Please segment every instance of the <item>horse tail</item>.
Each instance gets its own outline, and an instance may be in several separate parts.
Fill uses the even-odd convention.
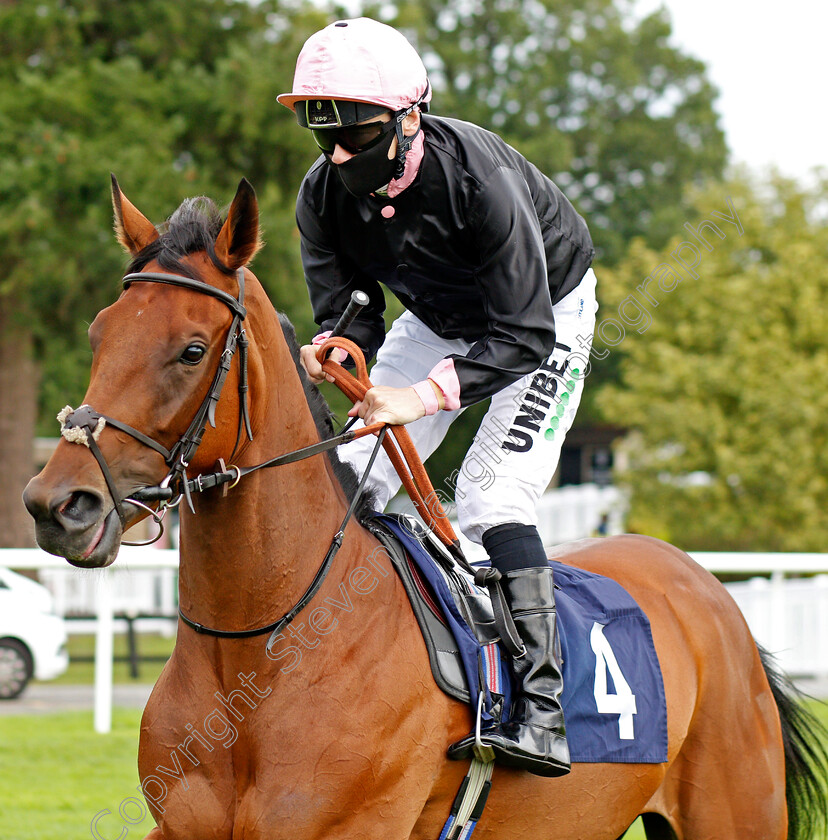
[[[775,664],[773,656],[758,644],[760,657],[780,716],[785,759],[786,795],[788,814],[788,840],[810,840],[820,828],[824,831],[828,825],[828,730],[805,704],[807,698]]]

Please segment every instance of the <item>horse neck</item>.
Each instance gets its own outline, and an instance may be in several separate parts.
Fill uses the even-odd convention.
[[[180,592],[181,609],[198,622],[227,629],[246,629],[270,623],[288,610],[308,587],[342,521],[348,503],[326,455],[318,455],[289,465],[264,469],[247,476],[225,496],[216,489],[195,500],[196,516],[182,510]],[[275,312],[257,313],[251,308],[249,322],[251,341],[251,383],[250,398],[254,429],[253,441],[233,461],[240,466],[250,466],[319,441],[318,432]],[[253,359],[258,358],[261,376],[255,373]]]

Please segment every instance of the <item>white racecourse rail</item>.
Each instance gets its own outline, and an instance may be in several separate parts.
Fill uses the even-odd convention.
[[[177,574],[179,559],[177,550],[130,547],[123,546],[115,566],[100,570],[82,570],[71,567],[66,560],[46,553],[39,549],[0,549],[0,565],[16,570],[29,569],[39,570],[44,582],[57,596],[55,600],[56,610],[66,606],[64,586],[67,576],[73,576],[83,581],[85,588],[94,591],[94,608],[90,611],[98,617],[94,624],[96,636],[95,653],[94,729],[102,733],[110,732],[111,726],[113,646],[115,603],[113,582],[120,578],[119,584],[128,588],[132,585],[139,592],[142,587],[134,581],[163,581]]]
[[[742,610],[756,639],[777,656],[782,667],[793,676],[825,678],[828,671],[828,554],[743,553],[691,552],[692,557],[711,572],[724,574],[767,575],[728,585],[728,589]],[[111,727],[112,688],[112,656],[115,612],[131,610],[122,593],[116,600],[116,591],[154,591],[169,606],[170,581],[178,566],[177,550],[123,547],[117,563],[108,569],[89,571],[74,569],[63,560],[36,549],[0,549],[0,565],[14,569],[37,569],[57,594],[61,592],[59,578],[74,576],[84,580],[87,590],[94,590],[96,623],[94,727],[99,732],[108,732]],[[817,573],[815,577],[793,578],[787,576]],[[141,611],[148,609],[144,600]]]

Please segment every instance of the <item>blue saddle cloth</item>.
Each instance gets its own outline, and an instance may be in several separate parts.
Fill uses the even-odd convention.
[[[563,665],[562,703],[572,762],[665,763],[668,745],[666,702],[661,672],[648,618],[626,590],[611,579],[550,560],[557,588],[556,600]],[[397,536],[430,586],[456,639],[469,685],[477,685],[481,659],[487,655],[460,614],[439,566],[411,531],[394,518],[381,514],[375,517]],[[509,699],[509,668],[502,675],[507,684],[497,690]]]
[[[649,620],[629,593],[614,580],[552,561],[555,580],[560,589],[556,594],[562,650],[564,686],[562,703],[573,762],[596,762],[660,763],[667,761],[668,744],[666,702],[661,671],[654,645]]]

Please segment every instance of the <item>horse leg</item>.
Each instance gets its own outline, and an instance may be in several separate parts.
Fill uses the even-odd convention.
[[[645,833],[647,840],[676,840],[677,836],[667,820],[659,814],[652,813],[642,814],[642,820]]]
[[[661,787],[645,809],[661,815],[680,840],[785,840],[787,833],[787,809],[785,795],[785,762],[778,712],[753,641],[745,632],[745,639],[729,638],[729,649],[719,648],[720,672],[702,677],[702,687],[687,736]],[[651,818],[645,825],[648,838],[670,838],[662,821]]]

